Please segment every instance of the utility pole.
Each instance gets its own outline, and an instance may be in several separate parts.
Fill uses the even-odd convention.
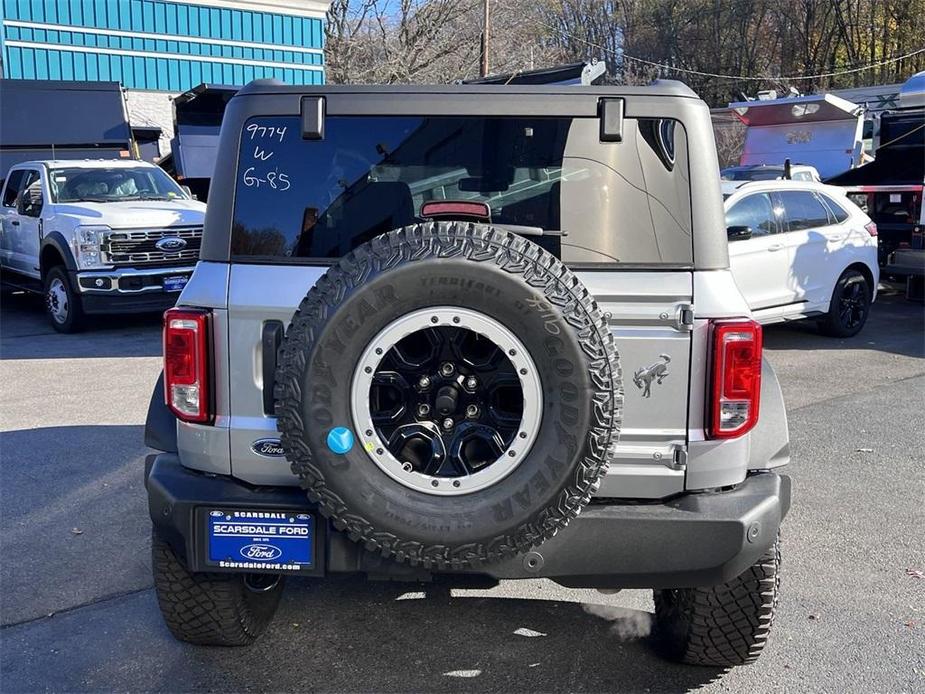
[[[483,26],[481,52],[480,77],[487,77],[489,73],[489,47],[490,25],[490,19],[489,0],[483,0]]]

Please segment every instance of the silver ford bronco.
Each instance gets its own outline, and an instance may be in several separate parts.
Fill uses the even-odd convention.
[[[145,474],[153,532],[153,569],[159,604],[171,633],[196,644],[245,645],[261,635],[277,608],[286,575],[332,580],[351,574],[406,581],[548,578],[565,587],[652,589],[655,597],[654,643],[667,657],[689,663],[728,667],[754,661],[766,643],[779,590],[779,526],[790,505],[790,480],[775,470],[790,461],[786,417],[777,378],[762,356],[762,336],[730,274],[717,160],[708,109],[683,83],[659,81],[648,87],[289,87],[260,80],[238,92],[226,111],[198,266],[164,324],[164,372],[151,401],[145,440],[160,453],[148,457]]]

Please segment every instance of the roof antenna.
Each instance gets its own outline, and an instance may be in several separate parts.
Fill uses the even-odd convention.
[[[784,167],[783,178],[786,180],[792,180],[791,169],[791,162],[790,158],[785,158],[784,163]]]

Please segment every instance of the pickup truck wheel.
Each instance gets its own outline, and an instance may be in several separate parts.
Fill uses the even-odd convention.
[[[166,542],[152,531],[152,564],[155,588],[160,610],[171,634],[179,640],[199,645],[241,646],[251,644],[263,633],[275,614],[283,591],[284,578],[276,575],[199,573],[191,573]]]
[[[856,270],[846,270],[837,281],[831,300],[829,312],[820,320],[820,329],[824,334],[834,337],[844,338],[856,335],[864,326],[869,315],[872,292],[867,279],[862,273]]]
[[[431,221],[378,236],[344,257],[318,280],[296,312],[280,350],[275,380],[276,411],[282,446],[309,497],[333,524],[371,552],[429,568],[471,568],[523,553],[554,535],[589,503],[614,452],[622,403],[622,384],[613,335],[588,290],[557,259],[526,239],[490,225]]]
[[[654,637],[657,648],[669,659],[689,664],[720,667],[728,667],[752,663],[758,658],[767,642],[779,593],[780,543],[779,538],[753,566],[731,581],[720,585],[704,588],[668,589],[654,591],[655,617]]]
[[[74,290],[64,267],[59,265],[51,268],[46,274],[44,281],[44,295],[47,313],[52,325],[56,331],[64,333],[71,333],[80,331],[83,327],[84,317],[79,295]]]

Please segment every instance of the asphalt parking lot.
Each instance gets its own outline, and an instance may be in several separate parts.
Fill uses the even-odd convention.
[[[170,638],[157,610],[149,566],[149,525],[142,479],[144,418],[150,393],[161,364],[158,319],[116,319],[82,335],[57,335],[46,325],[34,299],[5,295],[0,316],[0,688],[5,692],[58,691],[518,691],[771,691],[925,691],[925,398],[925,324],[923,308],[896,295],[881,297],[864,332],[845,342],[819,336],[809,324],[771,326],[765,334],[767,352],[780,377],[789,411],[795,500],[784,527],[782,599],[770,645],[757,664],[727,672],[667,664],[653,655],[645,640],[652,604],[647,591],[627,591],[614,595],[565,589],[546,581],[509,582],[488,590],[390,584],[290,582],[277,618],[264,638],[250,649],[214,649],[181,645]]]

